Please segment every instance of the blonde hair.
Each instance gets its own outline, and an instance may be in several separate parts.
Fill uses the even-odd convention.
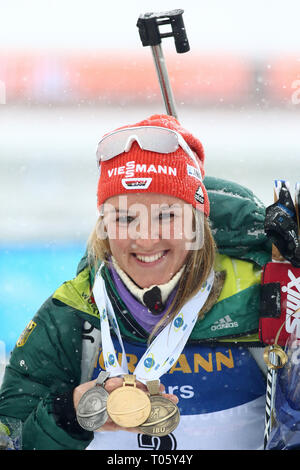
[[[179,312],[185,303],[197,292],[208,277],[214,265],[216,248],[207,218],[193,208],[194,218],[194,224],[203,223],[203,244],[201,248],[196,250],[190,250],[185,261],[185,266],[177,288],[177,292],[173,301],[168,310],[161,320],[156,325],[150,336],[149,341],[167,324],[171,322]],[[111,255],[109,242],[108,238],[99,237],[97,233],[99,229],[103,222],[103,218],[100,216],[88,240],[88,258],[89,264],[97,269],[101,261],[107,263]],[[212,306],[216,302],[220,289],[215,281],[209,296],[204,306],[198,313],[199,318],[203,318],[205,314]]]

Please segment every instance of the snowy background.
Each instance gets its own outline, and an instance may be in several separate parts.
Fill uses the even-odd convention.
[[[0,0],[0,85],[0,182],[1,194],[0,217],[1,222],[0,239],[0,359],[8,355],[21,332],[41,304],[60,283],[74,276],[76,266],[84,250],[86,240],[96,220],[96,190],[97,174],[95,152],[99,138],[106,132],[126,123],[135,122],[153,113],[165,111],[159,94],[138,90],[139,101],[118,94],[101,97],[67,92],[62,86],[60,97],[57,75],[48,63],[47,74],[43,68],[43,89],[32,91],[29,86],[17,95],[12,94],[5,70],[5,58],[24,51],[44,57],[63,54],[71,57],[91,55],[104,66],[108,57],[123,56],[122,68],[116,68],[114,81],[139,68],[139,56],[152,62],[150,49],[142,47],[136,26],[137,18],[141,13],[182,8],[191,50],[185,56],[191,61],[200,54],[210,58],[237,57],[242,64],[254,63],[257,68],[251,90],[251,100],[247,99],[247,86],[243,98],[232,99],[221,92],[212,94],[209,101],[200,96],[176,99],[180,122],[202,140],[206,154],[206,173],[241,183],[252,189],[266,205],[272,202],[272,182],[275,177],[290,180],[292,189],[300,174],[300,94],[296,95],[300,71],[299,21],[300,7],[298,0],[274,1],[236,0],[200,2],[196,0],[182,2],[150,0],[102,2],[91,0],[8,0]],[[275,95],[267,91],[275,79],[265,82],[264,73],[273,71],[276,61],[287,58],[293,63],[293,73],[282,70],[284,84]],[[163,45],[166,61],[175,54],[173,40],[164,40]],[[193,86],[193,71],[187,68],[186,87]],[[28,84],[28,75],[22,74],[22,84]],[[152,63],[153,81],[157,81]],[[169,68],[171,79],[173,71]]]

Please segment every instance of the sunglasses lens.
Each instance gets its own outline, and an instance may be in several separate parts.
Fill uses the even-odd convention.
[[[178,147],[178,139],[177,135],[168,129],[164,128],[159,128],[151,129],[155,131],[152,133],[150,128],[146,128],[146,132],[143,138],[142,144],[145,150],[149,150],[154,152],[167,154],[176,151]]]
[[[156,127],[142,127],[140,128],[128,128],[117,131],[103,138],[99,143],[97,153],[98,161],[103,161],[108,160],[124,152],[129,150],[133,142],[136,140],[142,149],[159,153],[165,153],[163,154],[171,153],[177,150],[178,146],[178,136],[169,129]]]

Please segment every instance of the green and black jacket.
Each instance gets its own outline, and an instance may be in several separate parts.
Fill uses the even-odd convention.
[[[22,421],[23,433],[23,449],[85,449],[93,438],[93,433],[84,430],[77,425],[73,409],[70,405],[73,389],[82,381],[82,350],[83,338],[89,335],[87,324],[93,329],[99,329],[100,325],[98,309],[91,299],[92,272],[84,256],[79,265],[75,278],[62,284],[40,308],[20,337],[13,351],[6,370],[0,394],[0,421],[7,425],[13,419]],[[252,192],[237,184],[206,176],[205,183],[209,196],[211,208],[211,226],[218,250],[215,270],[226,271],[226,279],[218,301],[202,320],[198,321],[189,340],[195,342],[220,341],[247,345],[259,343],[258,332],[260,289],[260,275],[262,266],[270,260],[271,246],[265,236],[263,228],[265,213],[265,208]],[[106,286],[113,304],[122,334],[127,340],[147,343],[148,334],[135,321],[122,302],[112,282],[107,269],[105,275]],[[211,326],[228,314],[232,320],[239,324],[238,328],[212,331]],[[64,413],[60,412],[65,403]]]

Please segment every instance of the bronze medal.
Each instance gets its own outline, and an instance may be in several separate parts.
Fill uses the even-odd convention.
[[[151,406],[149,396],[143,391],[136,387],[135,376],[129,374],[124,376],[124,381],[123,386],[116,389],[109,395],[107,402],[107,411],[111,419],[117,424],[122,427],[129,428],[138,426],[144,422],[145,422],[149,415],[151,410]]]
[[[176,429],[180,420],[180,414],[177,405],[167,398],[162,396],[159,392],[159,380],[147,382],[147,386],[150,393],[151,411],[148,418],[139,428],[142,433],[152,436],[164,436],[169,434]]]

